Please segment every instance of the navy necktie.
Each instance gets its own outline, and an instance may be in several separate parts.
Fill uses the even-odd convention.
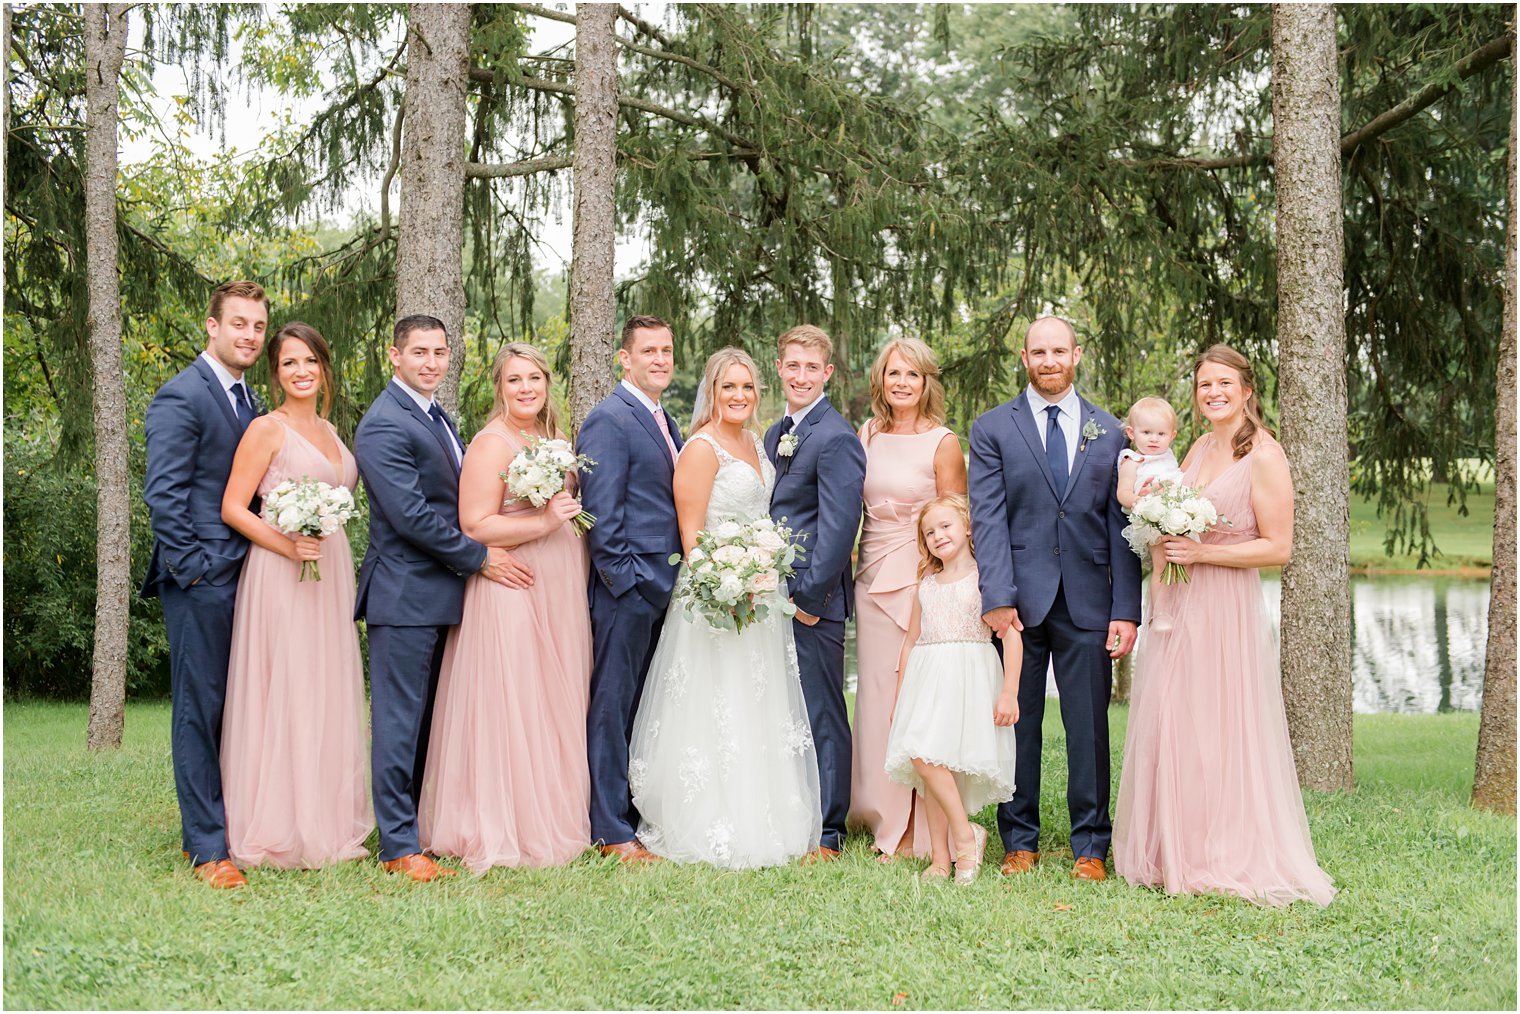
[[[245,385],[241,382],[235,382],[233,386],[234,397],[236,404],[236,414],[242,427],[246,429],[253,419],[254,414]]]
[[[456,465],[461,463],[459,459],[452,431],[447,422],[443,412],[438,404],[435,402],[430,405],[428,412],[436,425],[443,435],[445,448],[448,448],[450,456]]]
[[[781,424],[780,435],[785,436],[791,433],[794,427],[795,420],[791,415],[787,415],[783,420]]]
[[[1069,475],[1066,443],[1063,431],[1059,423],[1059,406],[1047,406],[1048,424],[1046,439],[1046,454],[1058,496],[1065,496]]]

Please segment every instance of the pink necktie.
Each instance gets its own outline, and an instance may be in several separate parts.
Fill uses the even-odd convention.
[[[665,439],[671,455],[672,464],[676,460],[678,453],[670,432],[666,416],[662,409],[657,407],[653,413],[656,423]]]

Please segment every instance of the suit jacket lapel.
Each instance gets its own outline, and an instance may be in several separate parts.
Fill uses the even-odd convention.
[[[1066,491],[1067,495],[1075,486],[1086,461],[1089,442],[1082,434],[1088,423],[1096,423],[1096,407],[1079,396],[1080,409],[1078,422],[1077,447],[1074,457]],[[1064,503],[1065,496],[1061,498]]]
[[[625,403],[643,428],[656,443],[665,459],[669,464],[673,475],[674,465],[665,439],[651,412],[620,384],[615,390],[620,399]],[[667,423],[672,426],[672,442],[676,439],[675,435],[678,431],[667,415]],[[676,444],[679,451],[680,444]]]
[[[767,429],[764,439],[764,446],[766,454],[773,466],[779,465],[778,451],[780,435],[780,421]]]
[[[240,438],[245,428],[233,410],[227,390],[222,387],[220,380],[211,368],[198,355],[192,363],[205,382],[214,400],[219,407],[222,415],[232,428],[234,435]]]
[[[1023,436],[1028,445],[1030,451],[1053,495],[1060,497],[1056,490],[1053,475],[1050,469],[1044,446],[1038,430],[1038,426],[1028,401],[1027,392],[1022,392],[1011,401],[1011,410],[1015,420],[1015,426]]]
[[[387,390],[406,412],[431,435],[445,456],[456,477],[460,474],[460,465],[453,449],[449,447],[430,416],[419,407],[412,398],[392,384],[387,384]],[[445,421],[449,421],[445,413]]]

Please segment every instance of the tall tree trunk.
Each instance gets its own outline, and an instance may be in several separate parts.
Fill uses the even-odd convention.
[[[1349,477],[1343,281],[1343,214],[1341,204],[1340,113],[1335,12],[1332,5],[1277,4],[1272,8],[1273,98],[1277,238],[1279,389],[1283,447],[1291,464],[1295,489],[1295,518],[1292,560],[1283,570],[1281,603],[1282,681],[1289,728],[1301,785],[1320,791],[1352,790],[1352,701],[1349,572]]]
[[[0,208],[3,208],[7,190],[5,176],[7,158],[11,96],[11,84],[9,76],[9,59],[11,48],[11,10],[9,4],[0,3]],[[3,269],[0,269],[0,280],[3,280]]]
[[[97,488],[97,589],[90,710],[86,745],[92,750],[120,748],[123,732],[130,595],[130,518],[126,405],[119,292],[116,205],[119,77],[127,39],[127,4],[84,4],[87,109],[85,175],[86,258],[88,301],[87,320],[93,384],[94,453]]]
[[[1517,427],[1516,404],[1516,123],[1513,111],[1508,156],[1505,298],[1497,368],[1497,390],[1495,482],[1495,524],[1487,650],[1473,799],[1476,807],[1512,814],[1516,813],[1516,445]]]
[[[438,391],[438,400],[449,410],[457,409],[459,382],[467,352],[463,331],[466,308],[463,275],[464,168],[466,160],[466,97],[471,16],[471,5],[414,3],[408,7],[408,48],[397,250],[397,317],[427,313],[445,322],[451,351],[448,375]]]
[[[617,91],[616,4],[583,4],[577,6],[575,71],[576,79],[573,170],[573,251],[571,267],[571,369],[570,412],[575,431],[595,404],[609,393],[614,383],[611,363],[616,344],[614,273]]]

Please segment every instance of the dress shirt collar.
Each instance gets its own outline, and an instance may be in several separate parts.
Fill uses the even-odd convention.
[[[625,378],[620,381],[621,386],[633,394],[638,400],[652,414],[660,411],[661,405],[657,402],[650,399],[645,393],[627,379]]]
[[[1052,404],[1056,404],[1061,410],[1060,414],[1071,419],[1079,419],[1081,412],[1080,399],[1073,385],[1059,402],[1051,403],[1031,384],[1026,387],[1026,395],[1032,414],[1043,423],[1045,410]]]
[[[424,413],[429,413],[431,408],[434,403],[434,399],[419,392],[409,386],[398,377],[393,375],[393,383],[413,400]]]
[[[803,420],[826,396],[826,391],[818,395],[813,401],[803,408],[794,412],[787,412],[793,421],[794,430]]]
[[[230,394],[233,386],[242,382],[242,378],[233,376],[227,368],[207,351],[203,351],[200,356],[211,368],[224,389]]]

